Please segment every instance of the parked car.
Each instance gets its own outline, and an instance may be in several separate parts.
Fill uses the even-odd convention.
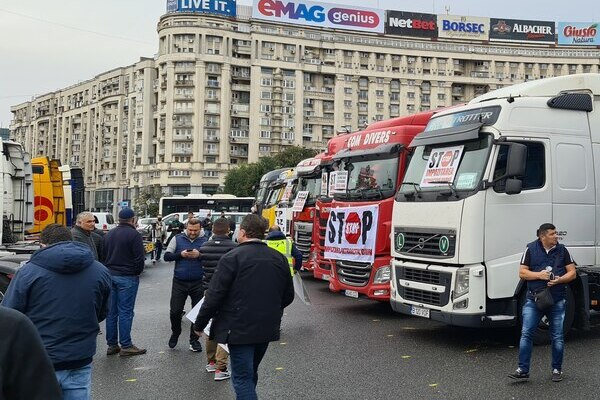
[[[157,224],[157,218],[140,218],[137,223],[137,231],[141,234],[145,241],[146,240],[151,240],[152,224]]]
[[[95,225],[96,229],[99,229],[106,232],[116,227],[117,225],[112,214],[107,212],[91,212],[94,216],[95,220]]]
[[[0,303],[3,299],[9,284],[12,279],[18,270],[24,262],[28,261],[32,254],[13,254],[0,257]]]

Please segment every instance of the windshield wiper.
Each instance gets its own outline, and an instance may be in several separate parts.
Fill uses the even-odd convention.
[[[402,182],[402,185],[406,184],[408,185],[412,185],[415,191],[407,193],[403,193],[405,197],[411,197],[415,195],[415,192],[420,199],[421,197],[421,192],[422,190],[419,183],[414,182]]]
[[[428,183],[435,184],[447,184],[451,191],[452,192],[448,194],[447,192],[440,192],[440,194],[445,195],[453,195],[457,198],[459,198],[458,192],[457,192],[456,188],[452,182],[446,181],[432,181]]]

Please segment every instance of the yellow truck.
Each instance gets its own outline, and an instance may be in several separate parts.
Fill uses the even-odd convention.
[[[291,221],[291,206],[289,206],[290,198],[294,190],[294,187],[297,183],[297,178],[295,168],[284,169],[280,174],[278,178],[269,185],[267,197],[262,213],[263,217],[269,221],[269,227],[277,223],[285,234],[289,233],[289,225]]]
[[[34,226],[27,232],[32,235],[38,235],[49,224],[56,223],[66,225],[65,201],[62,174],[59,169],[60,165],[60,160],[51,160],[47,157],[36,157],[31,160],[33,176],[34,206]]]

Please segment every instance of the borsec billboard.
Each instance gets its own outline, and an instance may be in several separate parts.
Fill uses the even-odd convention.
[[[428,38],[437,38],[438,34],[437,21],[437,16],[433,14],[417,13],[400,11],[388,10],[385,27],[385,33],[391,35],[408,36]]]
[[[167,12],[181,12],[202,13],[206,13],[222,15],[230,17],[236,17],[236,0],[167,0]]]
[[[534,42],[555,43],[555,23],[550,21],[515,20],[511,19],[507,19],[491,18],[490,25],[489,37],[491,41],[505,41],[528,42]]]
[[[557,26],[558,40],[558,45],[571,45],[594,46],[600,45],[600,38],[598,34],[598,23],[566,22],[558,22]]]
[[[482,17],[461,16],[447,15],[438,15],[438,38],[460,39],[487,41],[489,38],[489,26],[490,19]]]
[[[318,3],[307,1],[267,0],[254,0],[252,16],[254,18],[289,24],[304,25],[325,28],[331,28],[352,30],[375,33],[384,33],[384,10],[352,6],[343,6],[336,4]]]

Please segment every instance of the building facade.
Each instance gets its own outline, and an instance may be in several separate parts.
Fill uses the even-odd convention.
[[[243,163],[249,163],[293,145],[321,149],[338,132],[359,130],[374,121],[462,103],[493,89],[529,80],[585,72],[597,73],[600,65],[600,50],[558,46],[551,44],[502,43],[460,40],[435,40],[297,26],[253,19],[251,7],[237,5],[237,18],[195,13],[166,13],[157,25],[159,52],[153,59],[142,59],[136,64],[106,72],[90,80],[12,107],[11,137],[24,144],[30,153],[60,159],[62,163],[83,168],[89,208],[116,209],[117,202],[134,198],[140,189],[147,187],[160,188],[164,194],[215,193],[223,183],[227,171]]]

